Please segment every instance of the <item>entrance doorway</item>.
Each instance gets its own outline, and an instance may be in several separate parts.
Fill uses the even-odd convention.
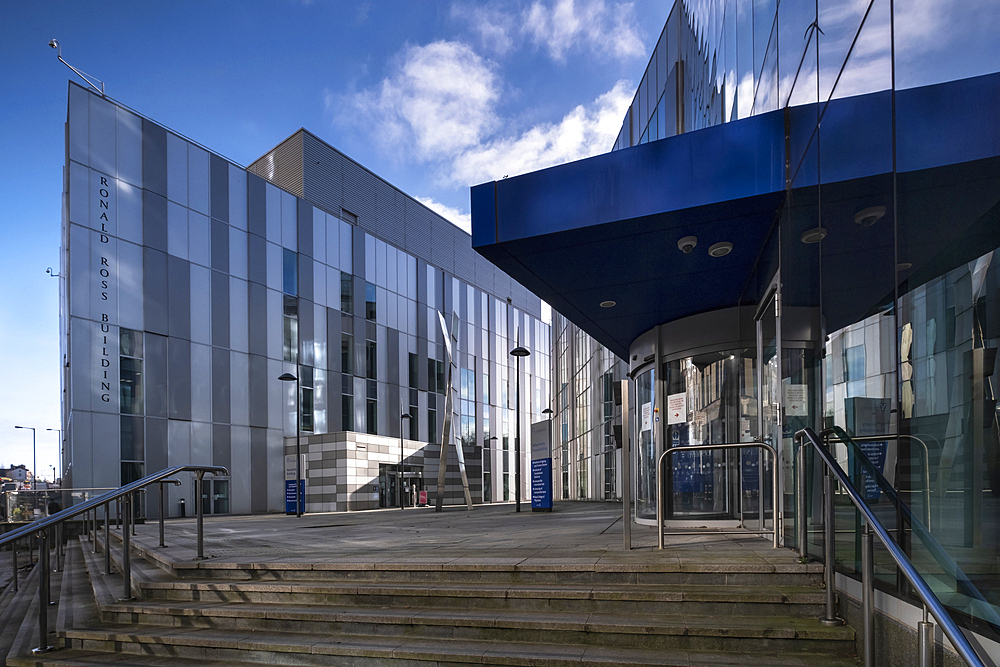
[[[400,501],[404,507],[412,507],[426,504],[426,497],[421,494],[425,489],[423,474],[423,466],[403,466],[403,478],[400,483],[398,464],[380,464],[379,481],[379,507],[388,508],[401,506]]]
[[[230,498],[229,479],[221,479],[207,476],[203,481],[202,492],[202,511],[205,515],[218,514],[230,514]]]

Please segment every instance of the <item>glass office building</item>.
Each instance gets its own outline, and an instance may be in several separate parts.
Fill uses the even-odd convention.
[[[296,410],[295,384],[277,380],[285,371],[299,376],[307,511],[359,509],[419,502],[421,490],[434,502],[448,387],[454,395],[445,502],[465,502],[456,446],[462,448],[472,500],[501,500],[513,495],[516,364],[508,352],[520,341],[531,353],[520,365],[524,435],[548,404],[551,337],[538,298],[473,252],[467,234],[309,133],[301,130],[246,169],[99,94],[71,83],[69,87],[62,250],[63,427],[67,443],[64,478],[73,487],[115,487],[176,464],[226,465],[230,477],[212,479],[201,503],[207,513],[284,511],[284,455],[294,453]],[[183,498],[190,514],[195,500],[189,478],[169,490],[168,515],[176,515]],[[455,352],[450,374],[439,313],[443,315]],[[399,479],[400,436],[405,436],[403,479]],[[156,500],[150,497],[147,512],[157,516]]]
[[[996,407],[996,351],[1000,338],[1000,272],[992,261],[1000,243],[1000,128],[995,111],[1000,95],[1000,51],[996,47],[997,3],[772,0],[675,2],[609,154],[472,188],[474,246],[628,364],[635,400],[636,520],[655,523],[657,498],[664,498],[667,521],[679,525],[770,526],[776,515],[785,546],[797,546],[797,526],[815,520],[819,502],[810,496],[805,516],[797,516],[793,435],[801,428],[841,430],[855,439],[886,479],[890,493],[866,491],[872,503],[897,495],[910,508],[907,516],[887,512],[889,524],[916,562],[948,564],[929,568],[935,590],[965,624],[990,639],[1000,638],[1000,584],[995,565],[1000,555],[1000,424]],[[673,455],[672,469],[657,482],[655,464],[666,447],[764,440],[777,449],[779,506],[771,506],[771,461],[750,453],[692,451]],[[858,525],[852,512],[838,517],[839,586],[857,598]],[[879,587],[899,600],[913,599],[884,552],[877,551]],[[892,613],[912,627],[920,609],[889,601]],[[838,444],[836,454],[847,464],[855,451]],[[918,535],[934,540],[933,557]],[[821,552],[810,536],[809,553]]]

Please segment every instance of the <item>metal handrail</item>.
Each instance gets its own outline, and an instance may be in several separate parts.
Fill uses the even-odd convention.
[[[659,456],[656,470],[657,494],[658,549],[664,549],[664,530],[665,500],[663,490],[663,479],[665,463],[674,452],[687,452],[720,449],[739,449],[750,447],[766,450],[772,455],[772,485],[773,521],[773,547],[778,549],[780,522],[778,514],[779,509],[778,494],[778,476],[777,453],[774,447],[769,444],[759,441],[746,442],[679,446],[668,448]],[[762,528],[764,512],[761,505],[759,514]]]
[[[841,427],[834,426],[823,431],[821,435],[834,434],[843,441],[850,440],[856,443],[861,442],[877,442],[889,440],[909,439],[917,442],[922,446],[924,455],[924,490],[926,514],[926,529],[931,530],[931,501],[930,480],[929,449],[926,443],[919,437],[907,434],[899,434],[864,436],[850,436]]]
[[[201,500],[201,487],[205,473],[228,475],[228,470],[221,466],[186,465],[168,468],[79,504],[70,507],[44,518],[39,519],[0,538],[0,546],[14,543],[20,539],[33,536],[39,540],[39,625],[39,646],[31,651],[36,654],[45,653],[52,650],[53,646],[46,644],[48,637],[48,611],[50,592],[47,534],[47,528],[61,525],[70,518],[94,510],[94,529],[96,533],[96,507],[103,505],[105,509],[105,554],[110,574],[109,509],[111,501],[122,500],[126,505],[123,513],[122,538],[123,546],[122,569],[125,590],[124,599],[131,598],[130,547],[129,543],[132,496],[148,485],[161,482],[178,473],[189,471],[197,475],[196,483],[198,500]],[[203,558],[203,511],[197,513],[197,529],[198,559]],[[17,573],[16,549],[16,544],[11,548],[15,578]]]
[[[857,509],[864,515],[868,529],[876,534],[929,612],[941,626],[943,631],[961,657],[972,667],[986,667],[954,620],[906,555],[874,513],[843,469],[837,462],[827,448],[822,445],[816,433],[809,427],[796,432],[794,438],[802,444],[808,440],[828,470],[840,483]],[[871,542],[869,537],[866,551],[867,561],[863,567],[863,605],[866,617],[872,613],[873,595],[873,572],[870,550]],[[826,523],[827,561],[824,565],[828,573],[833,573],[834,563],[830,555],[832,543],[832,493],[828,492],[826,500],[827,512]],[[866,618],[864,623],[865,637],[865,665],[874,664],[874,647],[872,623]],[[801,495],[805,489],[799,489]]]

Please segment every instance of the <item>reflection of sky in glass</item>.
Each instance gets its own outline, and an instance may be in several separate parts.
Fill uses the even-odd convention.
[[[691,31],[681,30],[682,38],[696,43],[668,49],[671,60],[679,50],[696,89],[723,91],[721,115],[728,120],[795,105],[886,90],[892,86],[892,30],[889,0],[820,0],[817,12],[815,0],[681,0],[682,15],[686,15]],[[895,0],[895,57],[897,90],[1000,71],[1000,50],[997,37],[1000,32],[1000,3],[995,0]],[[714,117],[714,113],[699,114],[702,121],[687,119],[697,127]],[[652,105],[638,124],[643,129],[654,111]],[[687,94],[698,96],[689,86]],[[668,37],[678,34],[668,28]]]

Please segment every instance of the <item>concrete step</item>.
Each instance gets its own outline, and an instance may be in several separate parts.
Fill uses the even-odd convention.
[[[762,587],[678,584],[674,585],[655,584],[627,587],[612,585],[472,584],[406,584],[325,581],[256,582],[216,580],[203,582],[163,580],[143,582],[142,598],[154,601],[242,602],[260,604],[318,605],[406,608],[488,609],[495,610],[642,614],[665,614],[672,613],[732,615],[781,615],[817,618],[824,611],[825,591],[817,587],[776,586]]]
[[[636,648],[784,652],[811,651],[845,655],[853,652],[854,631],[848,627],[824,627],[814,619],[773,616],[731,616],[593,614],[568,612],[511,612],[492,610],[455,610],[313,605],[264,605],[252,603],[149,602],[112,603],[100,611],[105,623],[124,626],[165,625],[261,632],[301,632],[324,636],[340,635],[397,636],[449,639],[469,639],[498,642],[534,641],[551,643]],[[68,632],[66,637],[78,637]]]
[[[176,659],[298,665],[338,664],[345,665],[367,665],[395,661],[405,664],[427,663],[437,665],[495,664],[547,666],[578,665],[745,665],[751,652],[699,651],[687,649],[654,649],[628,646],[612,647],[601,645],[564,645],[546,642],[513,641],[500,644],[476,639],[434,638],[348,634],[332,636],[311,633],[243,632],[216,629],[145,626],[137,628],[126,626],[78,633],[71,641],[74,649],[89,652],[114,652],[119,656],[134,655],[169,657]],[[835,656],[812,653],[786,654],[754,653],[753,663],[761,665],[857,665],[853,656]]]
[[[854,633],[850,628],[827,628],[816,622],[824,597],[820,587],[785,583],[785,574],[813,583],[815,574],[798,563],[782,574],[780,565],[725,567],[710,563],[700,572],[662,571],[664,563],[630,563],[599,569],[592,564],[567,561],[451,562],[363,563],[359,562],[246,564],[172,561],[161,556],[154,565],[133,557],[133,572],[142,600],[121,602],[121,577],[103,574],[103,556],[84,550],[102,622],[61,629],[60,634],[81,660],[96,660],[91,651],[114,652],[116,661],[166,658],[258,664],[371,664],[385,661],[430,664],[520,664],[709,665],[746,664],[748,654],[760,665],[853,665]],[[712,575],[708,580],[656,582],[657,575]],[[112,548],[113,562],[120,560],[120,549]],[[804,611],[805,618],[792,616],[791,610]]]

